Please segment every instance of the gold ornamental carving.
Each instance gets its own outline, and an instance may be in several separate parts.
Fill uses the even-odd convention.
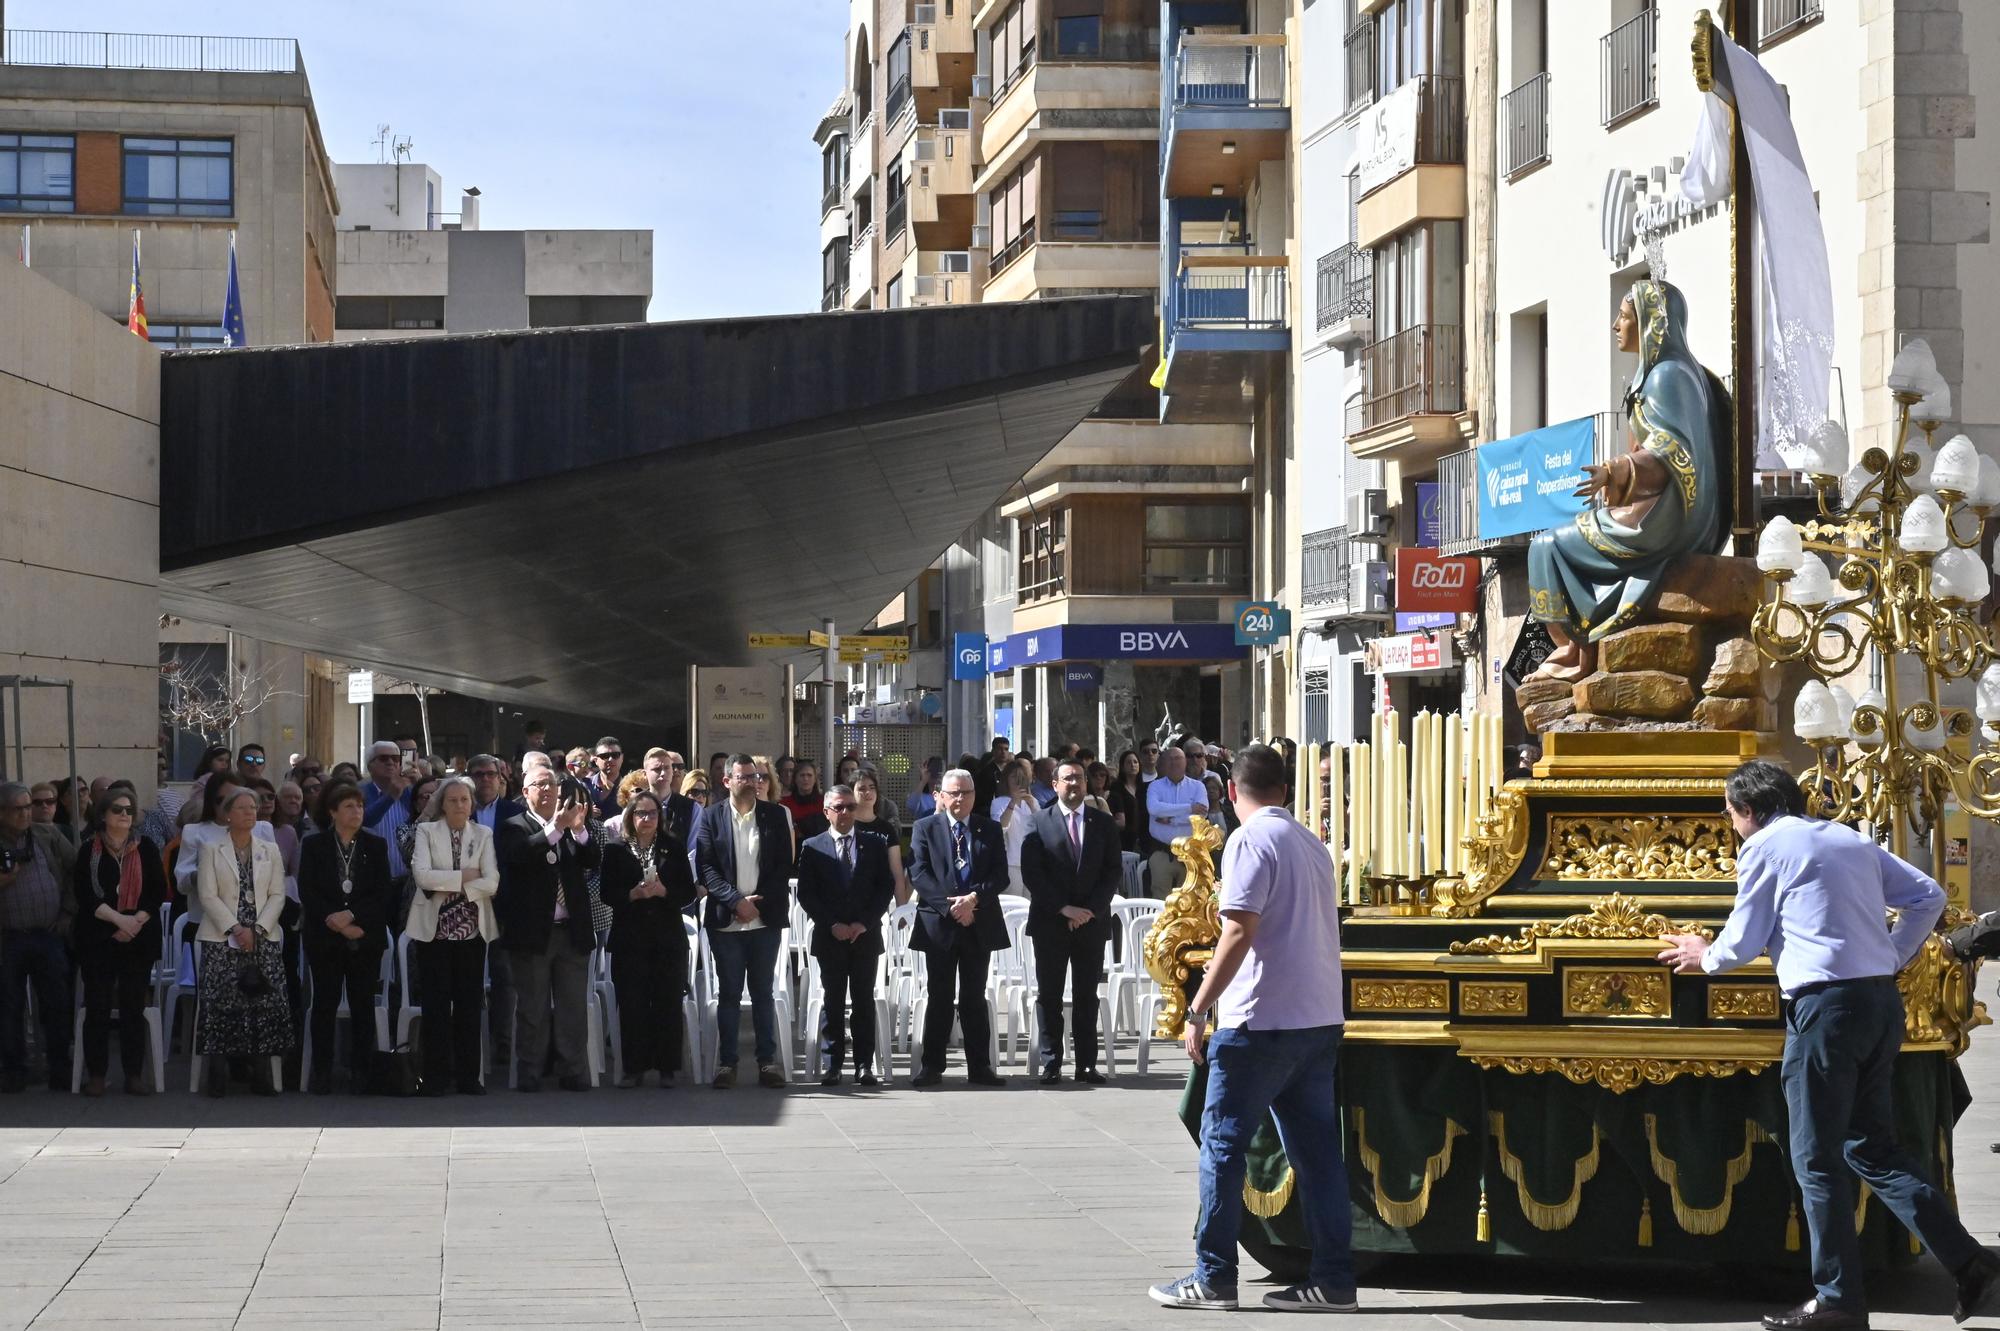
[[[1707,1016],[1711,1021],[1744,1020],[1776,1020],[1780,1015],[1779,992],[1774,985],[1752,984],[1727,984],[1711,983],[1707,995]]]
[[[1495,792],[1491,810],[1480,818],[1478,828],[1465,840],[1466,862],[1463,877],[1440,879],[1436,884],[1430,914],[1441,918],[1462,918],[1479,914],[1484,902],[1508,882],[1525,859],[1528,845],[1529,822],[1526,783],[1512,782]]]
[[[1992,1023],[1983,1004],[1974,999],[1973,986],[1976,965],[1958,960],[1941,934],[1928,935],[1915,958],[1897,975],[1897,986],[1904,1005],[1907,1044],[1945,1044],[1951,1057],[1959,1057],[1968,1048],[1971,1030]]]
[[[1655,1019],[1671,1016],[1669,973],[1659,966],[1645,971],[1627,968],[1565,967],[1563,973],[1563,1017],[1568,1018],[1599,1019]]]
[[[1449,1012],[1449,980],[1393,980],[1356,978],[1351,981],[1351,1009],[1356,1012]]]
[[[1173,840],[1170,851],[1187,868],[1184,883],[1167,897],[1146,939],[1142,955],[1149,975],[1161,986],[1162,1004],[1154,1034],[1160,1038],[1181,1039],[1186,1018],[1187,982],[1192,972],[1209,960],[1220,929],[1214,853],[1222,843],[1221,831],[1200,815],[1192,817],[1190,834]]]
[[[1467,1016],[1526,1016],[1528,1008],[1528,984],[1524,981],[1461,981],[1459,988],[1459,1014]]]
[[[1449,952],[1458,955],[1507,955],[1533,952],[1540,939],[1622,940],[1655,939],[1666,933],[1692,933],[1712,941],[1713,930],[1692,922],[1675,923],[1664,916],[1646,911],[1640,900],[1614,892],[1596,901],[1588,911],[1554,922],[1536,921],[1521,928],[1516,936],[1496,935],[1450,943]]]
[[[1540,876],[1567,880],[1659,882],[1700,882],[1733,880],[1735,873],[1736,837],[1722,815],[1589,817],[1573,815],[1551,815],[1549,822],[1548,853]]]
[[[1620,1095],[1643,1085],[1664,1085],[1681,1076],[1725,1077],[1741,1072],[1758,1073],[1772,1066],[1776,1060],[1647,1059],[1611,1057],[1566,1057],[1478,1055],[1471,1060],[1482,1069],[1498,1069],[1515,1075],[1555,1073],[1578,1085],[1594,1084]]]

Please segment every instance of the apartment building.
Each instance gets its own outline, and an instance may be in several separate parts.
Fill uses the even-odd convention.
[[[399,162],[335,165],[334,172],[343,208],[336,220],[340,300],[334,340],[348,341],[645,321],[652,291],[653,259],[651,229],[481,230],[481,193],[476,186],[463,191],[449,212],[442,177],[428,164]]]
[[[846,82],[813,136],[822,149],[822,308],[859,310],[1109,293],[1189,292],[1170,322],[1163,308],[1164,366],[1145,365],[937,563],[936,594],[903,599],[935,608],[943,630],[986,639],[986,667],[978,680],[949,680],[949,654],[900,666],[856,666],[851,697],[945,691],[954,749],[986,747],[989,717],[1019,745],[1041,752],[1068,739],[1114,754],[1163,722],[1234,743],[1263,728],[1248,650],[1234,642],[1234,606],[1284,578],[1275,535],[1261,541],[1255,404],[1282,389],[1290,212],[1284,166],[1284,2],[1161,6],[1148,0],[941,0],[935,5],[856,0],[846,44]],[[1167,130],[1181,129],[1177,160]]]

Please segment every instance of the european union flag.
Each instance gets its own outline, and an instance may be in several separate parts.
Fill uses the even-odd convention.
[[[235,239],[233,230],[230,237],[230,247],[227,286],[222,326],[223,332],[223,346],[228,347],[242,347],[247,345],[239,283]]]

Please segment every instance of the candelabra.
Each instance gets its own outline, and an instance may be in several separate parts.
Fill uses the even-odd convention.
[[[1979,616],[1990,582],[1981,552],[1987,522],[2000,508],[2000,465],[1959,434],[1932,452],[1933,435],[1950,412],[1950,394],[1925,343],[1912,338],[1898,355],[1886,382],[1899,409],[1893,448],[1871,448],[1845,473],[1845,432],[1830,422],[1812,442],[1811,472],[1820,518],[1800,527],[1779,515],[1761,532],[1756,560],[1770,587],[1751,629],[1761,654],[1777,664],[1803,663],[1813,675],[1796,698],[1795,732],[1815,750],[1816,760],[1800,781],[1816,814],[1888,833],[1893,851],[1905,855],[1911,833],[1929,837],[1936,875],[1943,879],[1942,815],[1948,801],[1983,819],[2000,820],[2000,643]],[[1977,679],[1973,712],[1942,703],[1941,685]],[[1857,700],[1838,681],[1864,671],[1869,684]],[[1899,662],[1917,666],[1899,677]],[[1821,554],[1837,561],[1831,574]]]

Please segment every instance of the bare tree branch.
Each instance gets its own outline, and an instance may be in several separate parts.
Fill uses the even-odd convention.
[[[169,726],[195,734],[209,744],[222,743],[234,726],[278,697],[297,696],[294,692],[276,687],[276,664],[254,674],[240,672],[226,665],[222,672],[203,661],[183,659],[178,652],[159,668],[168,693],[161,705],[162,718]]]

